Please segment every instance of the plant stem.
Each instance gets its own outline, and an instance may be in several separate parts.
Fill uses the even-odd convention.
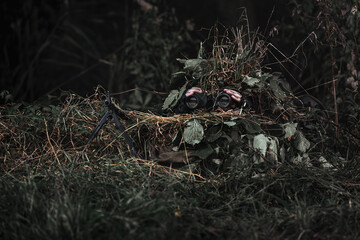
[[[334,67],[336,63],[333,59],[333,48],[331,44],[330,46],[330,50],[332,65],[332,86],[334,103],[335,119],[336,127],[335,125],[336,135],[337,140],[339,138],[338,119],[338,112],[336,92],[336,82],[334,72]]]
[[[335,121],[335,128],[336,136],[337,140],[339,138],[338,119],[338,112],[336,92],[336,87],[335,72],[334,68],[336,63],[334,59],[333,52],[333,45],[331,41],[330,26],[328,17],[326,14],[326,26],[328,38],[328,41],[330,49],[331,64],[332,76],[332,91],[334,103]]]

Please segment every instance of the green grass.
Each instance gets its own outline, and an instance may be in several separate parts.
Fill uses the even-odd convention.
[[[287,162],[255,164],[251,159],[241,159],[232,168],[215,171],[203,166],[200,172],[189,172],[188,166],[173,168],[147,160],[131,158],[125,150],[126,146],[122,138],[117,138],[116,128],[110,124],[98,136],[84,155],[78,155],[79,151],[104,111],[99,95],[84,99],[67,93],[67,99],[63,104],[46,106],[35,104],[10,104],[0,107],[1,148],[0,165],[1,169],[0,184],[0,239],[7,239],[356,239],[360,238],[359,191],[360,170],[358,157],[344,159],[330,154],[326,157],[336,168],[325,168]]]
[[[185,176],[150,174],[148,166],[139,164],[133,160],[113,160],[119,163],[100,167],[97,162],[74,164],[68,164],[60,168],[56,167],[50,171],[42,170],[37,173],[29,172],[20,177],[6,173],[2,175],[0,188],[1,192],[0,211],[1,239],[141,239],[235,239],[239,238],[252,239],[357,239],[360,233],[358,229],[359,221],[358,180],[347,174],[345,170],[334,173],[324,171],[306,169],[300,166],[283,165],[261,178],[254,178],[240,169],[221,176],[212,177],[203,182],[191,181]]]

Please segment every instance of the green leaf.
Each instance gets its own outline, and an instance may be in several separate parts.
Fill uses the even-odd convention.
[[[296,132],[297,131],[297,127],[298,123],[286,123],[281,125],[283,128],[285,132],[285,134],[284,138],[288,139],[288,138],[293,136]]]
[[[162,109],[163,110],[169,109],[171,106],[176,105],[176,100],[178,99],[179,91],[177,90],[171,90],[170,93],[165,100],[163,104]]]
[[[256,118],[248,117],[250,118],[240,119],[238,120],[239,122],[245,129],[248,133],[253,134],[262,132],[262,130],[260,124]]]
[[[185,65],[184,67],[184,71],[191,74],[195,78],[199,78],[204,77],[208,75],[211,69],[211,65],[209,60],[203,59],[185,59],[187,60],[181,59],[177,59],[177,60]]]
[[[145,97],[143,104],[145,106],[147,106],[150,102],[152,99],[154,95],[150,93],[148,93]]]
[[[243,82],[249,86],[250,87],[260,87],[260,88],[264,86],[264,85],[261,81],[260,79],[252,77],[246,76],[243,80]]]
[[[214,142],[220,138],[222,136],[223,132],[221,131],[221,127],[217,126],[214,126],[209,129],[207,129],[206,134],[206,140],[209,142]]]
[[[226,121],[222,123],[230,127],[235,126],[237,123],[233,121]]]
[[[143,96],[138,88],[137,88],[134,93],[135,97],[136,100],[142,105],[144,103]]]
[[[195,156],[198,157],[203,160],[207,159],[214,151],[214,149],[208,144],[204,144],[202,147],[197,150],[193,152],[192,152],[191,156]]]
[[[324,168],[334,168],[334,165],[333,165],[326,160],[327,159],[322,156],[319,156],[321,157],[317,160],[322,164],[320,165]]]
[[[312,165],[310,161],[310,159],[308,155],[309,154],[304,153],[300,154],[296,154],[298,155],[293,157],[289,160],[295,164],[303,164],[308,167],[312,167]]]
[[[256,136],[255,135],[253,142],[253,147],[256,151],[257,150],[264,156],[266,155],[266,151],[268,147],[268,143],[270,142],[268,136],[267,138],[264,134],[260,134]]]
[[[185,83],[181,88],[180,90],[174,90],[170,91],[170,93],[165,100],[162,107],[162,110],[165,110],[173,107],[176,106],[176,105],[183,94],[185,92],[187,83]]]
[[[203,58],[205,54],[205,49],[203,48],[203,44],[204,43],[200,42],[200,48],[199,49],[197,58],[199,59],[203,59]]]
[[[304,153],[309,149],[311,144],[310,143],[305,137],[301,131],[297,131],[295,134],[294,141],[294,145],[296,149],[303,153]]]
[[[286,96],[286,94],[279,85],[277,81],[274,79],[270,79],[270,86],[275,96],[281,100],[285,100],[284,99]]]
[[[269,125],[265,124],[260,126],[262,127],[262,129],[267,133],[272,136],[274,136],[278,137],[283,136],[285,132],[284,131],[284,127],[283,129],[282,125],[278,124],[273,124]]]
[[[174,73],[173,72],[170,82],[170,89],[177,89],[182,87],[186,82],[186,72],[182,71]]]
[[[184,132],[184,141],[189,144],[194,145],[195,145],[201,142],[204,136],[204,130],[202,126],[197,119],[194,119],[187,122]]]
[[[4,90],[0,92],[0,99],[3,99],[5,103],[11,102],[13,99],[13,97],[8,90]]]
[[[277,138],[275,137],[271,137],[269,143],[267,154],[267,157],[272,160],[278,161],[278,148],[279,142]]]

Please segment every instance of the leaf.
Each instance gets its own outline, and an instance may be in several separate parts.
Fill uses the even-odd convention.
[[[154,95],[150,93],[148,93],[145,97],[143,105],[146,106],[149,104],[152,99]]]
[[[209,129],[207,129],[206,134],[206,140],[209,142],[214,142],[220,138],[222,136],[223,132],[222,132],[220,127],[216,126],[215,126]]]
[[[195,78],[200,78],[208,75],[211,69],[211,65],[209,61],[210,60],[202,59],[185,59],[187,60],[181,59],[177,59],[177,60],[185,65],[184,67],[184,71],[191,74]]]
[[[245,129],[248,133],[253,134],[262,132],[262,130],[260,124],[256,118],[248,117],[250,118],[240,119],[238,120],[239,122]]]
[[[322,164],[320,165],[324,168],[334,168],[334,165],[333,165],[326,160],[327,159],[322,156],[319,156],[321,157],[317,160]]]
[[[199,49],[197,58],[199,59],[203,59],[203,58],[205,54],[205,49],[203,48],[203,44],[204,43],[200,42],[200,48]]]
[[[277,138],[270,138],[268,149],[267,156],[269,159],[274,160],[277,162],[278,160],[278,147],[279,143]]]
[[[139,89],[137,87],[134,93],[135,97],[135,99],[141,104],[145,103],[144,102],[143,97]]]
[[[256,151],[260,152],[260,156],[259,154],[254,154],[253,159],[254,157],[254,163],[259,164],[263,162],[264,162],[263,156],[264,157],[265,157],[267,152],[268,144],[270,143],[270,139],[263,134],[258,134],[260,135],[255,136],[253,140],[253,147]]]
[[[255,135],[253,142],[253,148],[257,150],[264,156],[266,155],[266,151],[268,146],[269,141],[268,136],[267,138],[264,134],[260,134],[256,136]]]
[[[310,143],[305,137],[301,131],[296,131],[294,138],[294,145],[296,149],[303,153],[304,153],[309,149],[311,144]]]
[[[170,89],[174,89],[181,88],[186,82],[186,72],[182,71],[174,73],[173,72],[170,82]]]
[[[277,81],[274,79],[270,79],[270,87],[272,90],[275,96],[281,100],[285,100],[284,99],[286,96],[286,94],[279,85]]]
[[[198,157],[203,160],[207,159],[214,151],[214,149],[208,144],[204,144],[202,147],[192,153],[191,156],[195,156]]]
[[[176,100],[178,99],[179,91],[180,90],[171,90],[169,94],[165,100],[163,104],[162,109],[163,110],[169,109],[170,107],[176,104]]]
[[[237,123],[233,121],[226,121],[222,123],[230,127],[235,126]]]
[[[219,159],[212,159],[212,162],[217,165],[220,166],[222,163],[223,162]]]
[[[173,151],[174,150],[170,147],[162,147],[164,148],[160,148],[157,154],[154,154],[153,158],[152,156],[152,160],[159,162],[165,162],[182,163],[191,162],[193,159],[192,155],[191,157],[192,151],[187,151],[183,150]],[[188,159],[187,157],[189,153],[190,157]]]
[[[285,132],[285,134],[284,138],[288,139],[289,138],[293,136],[296,132],[297,131],[297,127],[298,123],[286,123],[281,125],[283,128]]]
[[[11,102],[13,99],[13,97],[8,90],[4,90],[0,92],[0,99],[3,99],[5,103]]]
[[[312,167],[312,165],[310,161],[310,159],[308,155],[309,154],[304,153],[302,154],[298,154],[289,160],[295,164],[303,164],[308,167]]]
[[[279,151],[279,156],[281,161],[285,161],[286,155],[285,149],[283,145],[282,145]]]
[[[204,136],[204,130],[202,126],[197,119],[194,119],[187,122],[184,132],[184,141],[189,144],[194,145],[200,143]]]
[[[249,86],[249,87],[253,87],[261,85],[260,81],[261,83],[260,79],[252,77],[246,76],[243,80],[243,82]]]
[[[170,91],[170,93],[165,100],[162,107],[162,110],[165,110],[173,107],[176,106],[176,105],[183,94],[185,92],[187,83],[185,83],[181,88],[180,90],[174,90]]]
[[[284,127],[283,129],[282,125],[278,124],[273,124],[269,125],[265,124],[260,127],[267,133],[272,136],[274,136],[278,137],[283,136],[285,132],[284,131]]]

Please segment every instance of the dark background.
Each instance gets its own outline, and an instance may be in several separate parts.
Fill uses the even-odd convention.
[[[290,56],[300,43],[304,43],[293,58],[293,64],[273,65],[266,71],[281,71],[295,89],[299,87],[299,83],[314,94],[325,94],[330,91],[326,88],[311,87],[317,84],[331,80],[331,62],[329,58],[329,45],[323,44],[326,39],[325,34],[318,33],[317,39],[325,39],[320,44],[305,40],[312,31],[321,30],[321,19],[315,25],[312,21],[321,11],[320,4],[310,0],[302,1],[264,0],[200,0],[196,1],[154,0],[143,1],[131,0],[110,0],[106,1],[92,0],[56,0],[52,1],[42,0],[5,0],[0,3],[2,28],[0,40],[1,47],[0,68],[0,91],[8,90],[14,101],[32,101],[59,95],[61,90],[71,90],[84,96],[93,93],[95,87],[99,84],[114,93],[129,92],[120,96],[125,104],[138,109],[142,109],[151,102],[160,102],[165,97],[143,92],[130,90],[137,89],[164,92],[169,92],[169,80],[172,73],[182,68],[175,58],[196,58],[199,44],[209,37],[209,30],[217,23],[227,27],[245,27],[238,22],[246,9],[250,29],[256,32],[278,49],[271,48],[277,58],[284,58],[281,54]],[[264,63],[274,62],[274,58],[270,56]],[[342,4],[339,8],[345,8],[351,6]],[[325,46],[320,51],[318,46]]]
[[[268,1],[201,0],[197,1],[147,1],[158,9],[154,14],[144,10],[138,2],[132,0],[110,1],[82,0],[48,1],[44,0],[36,1],[6,0],[1,3],[1,20],[3,24],[1,38],[1,78],[0,86],[2,90],[9,90],[16,100],[32,101],[47,94],[57,94],[59,89],[70,89],[82,95],[92,92],[94,87],[100,84],[113,91],[123,91],[136,85],[136,80],[129,75],[130,70],[123,66],[114,67],[111,63],[121,65],[120,61],[128,63],[125,58],[135,49],[125,51],[136,36],[135,22],[141,25],[146,21],[142,15],[147,15],[151,22],[155,18],[162,18],[162,23],[158,30],[168,33],[158,33],[159,37],[172,41],[179,40],[178,44],[170,46],[170,56],[166,59],[176,65],[175,57],[195,57],[199,47],[198,42],[204,40],[207,36],[208,30],[218,21],[226,27],[236,26],[243,8],[247,9],[250,27],[255,30],[258,26],[264,32],[273,8],[274,12],[270,21],[270,25],[281,17],[288,14],[286,5],[274,0]],[[139,48],[156,52],[158,46],[135,46]],[[140,31],[157,31],[149,26],[145,26],[149,29],[140,29]],[[168,32],[172,31],[177,34],[176,38]],[[167,91],[166,86],[161,85],[161,90]],[[164,69],[170,66],[153,66]],[[141,69],[142,74],[150,69]],[[142,86],[151,90],[152,86]],[[130,58],[133,62],[138,59]],[[155,74],[152,78],[160,77]]]

